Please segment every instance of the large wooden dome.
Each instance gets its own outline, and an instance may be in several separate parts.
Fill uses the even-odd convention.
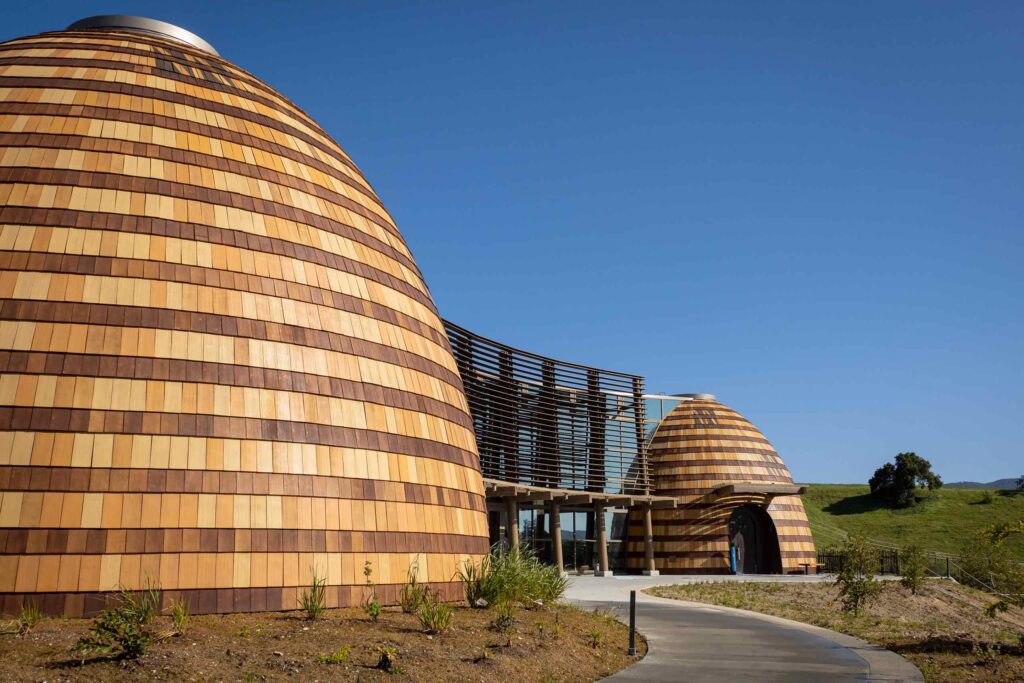
[[[656,429],[649,447],[649,461],[654,494],[679,498],[678,508],[652,511],[656,568],[664,573],[720,573],[730,571],[730,523],[739,507],[764,516],[766,541],[776,537],[781,567],[762,567],[766,571],[782,571],[788,573],[803,571],[802,563],[816,563],[815,550],[803,505],[798,495],[775,495],[769,492],[795,488],[789,471],[764,435],[741,415],[710,397],[700,396],[679,403]],[[630,519],[627,565],[635,570],[643,567],[643,529],[641,515],[634,512]]]
[[[488,551],[485,505],[476,447],[462,387],[436,307],[405,243],[371,186],[342,149],[309,117],[275,90],[197,43],[122,23],[19,38],[0,45],[0,606],[11,613],[29,596],[51,613],[79,614],[100,608],[108,592],[159,583],[167,597],[185,596],[199,612],[291,609],[314,568],[328,579],[330,605],[348,605],[363,599],[363,564],[369,561],[387,599],[417,560],[421,577],[455,598],[453,576],[460,561]]]

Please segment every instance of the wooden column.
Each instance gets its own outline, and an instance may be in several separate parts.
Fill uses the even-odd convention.
[[[645,560],[643,574],[649,576],[657,576],[661,573],[656,569],[654,554],[653,537],[652,509],[650,505],[648,504],[643,506],[644,542],[644,552]]]
[[[608,556],[604,509],[604,503],[599,501],[595,503],[595,528],[596,532],[595,537],[600,567],[600,571],[594,571],[594,576],[611,576],[612,574],[608,566]]]
[[[519,545],[518,507],[514,496],[507,496],[505,500],[506,504],[506,535],[510,549],[517,549]]]
[[[549,504],[550,514],[550,523],[552,547],[552,562],[560,573],[564,571],[561,524],[560,517],[560,504],[556,501],[552,500]]]

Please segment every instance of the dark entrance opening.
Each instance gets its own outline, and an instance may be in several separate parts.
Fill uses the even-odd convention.
[[[735,569],[738,574],[761,574],[781,573],[782,567],[778,537],[774,524],[764,507],[752,505],[742,505],[733,511],[729,524],[729,533],[730,545],[735,553]]]

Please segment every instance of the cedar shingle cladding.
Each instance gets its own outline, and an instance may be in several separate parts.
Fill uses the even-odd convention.
[[[742,416],[715,400],[684,400],[660,424],[652,439],[649,452],[653,494],[679,497],[680,503],[676,510],[653,510],[655,564],[662,573],[724,573],[730,571],[728,525],[733,511],[737,506],[749,503],[763,504],[763,496],[741,495],[714,497],[710,492],[725,485],[747,482],[791,484],[791,474],[764,435]],[[800,496],[779,496],[767,508],[778,534],[784,573],[802,572],[801,563],[813,563],[817,560],[810,530]],[[643,530],[641,514],[630,515],[630,530],[627,553],[627,567],[641,570],[643,559]]]
[[[159,583],[167,599],[184,595],[197,612],[291,609],[313,566],[327,578],[330,605],[351,605],[363,599],[363,562],[370,560],[384,599],[391,599],[417,557],[421,576],[451,598],[459,593],[451,581],[460,562],[488,551],[485,505],[476,447],[462,387],[436,307],[403,239],[372,188],[341,148],[301,110],[261,81],[216,56],[154,35],[106,29],[49,33],[0,44],[0,611],[13,612],[29,596],[50,613],[83,614],[100,608],[110,591]]]

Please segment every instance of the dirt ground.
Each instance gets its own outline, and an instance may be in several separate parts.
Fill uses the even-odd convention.
[[[512,631],[507,635],[488,628],[495,616],[492,610],[457,608],[452,618],[452,630],[432,637],[424,633],[416,617],[389,608],[374,625],[361,609],[329,610],[321,621],[304,621],[298,612],[192,616],[182,635],[161,640],[137,661],[92,660],[82,664],[71,650],[76,641],[88,631],[89,619],[44,619],[25,635],[0,635],[0,681],[102,681],[171,680],[202,681],[349,680],[578,682],[598,680],[638,660],[627,656],[628,631],[611,617],[562,606],[547,609],[518,610]],[[375,668],[381,646],[396,647],[399,672],[389,674]],[[351,656],[346,663],[322,663],[318,655],[337,652],[347,645]],[[162,616],[156,629],[169,628],[170,620]]]
[[[986,594],[943,580],[928,581],[916,597],[896,582],[886,582],[882,593],[856,617],[842,612],[835,585],[828,584],[711,583],[650,588],[653,595],[751,610],[817,625],[859,637],[899,653],[920,668],[928,682],[992,681],[997,682],[1024,682],[1024,611],[1014,608],[993,618],[987,616],[983,608],[994,600]]]

